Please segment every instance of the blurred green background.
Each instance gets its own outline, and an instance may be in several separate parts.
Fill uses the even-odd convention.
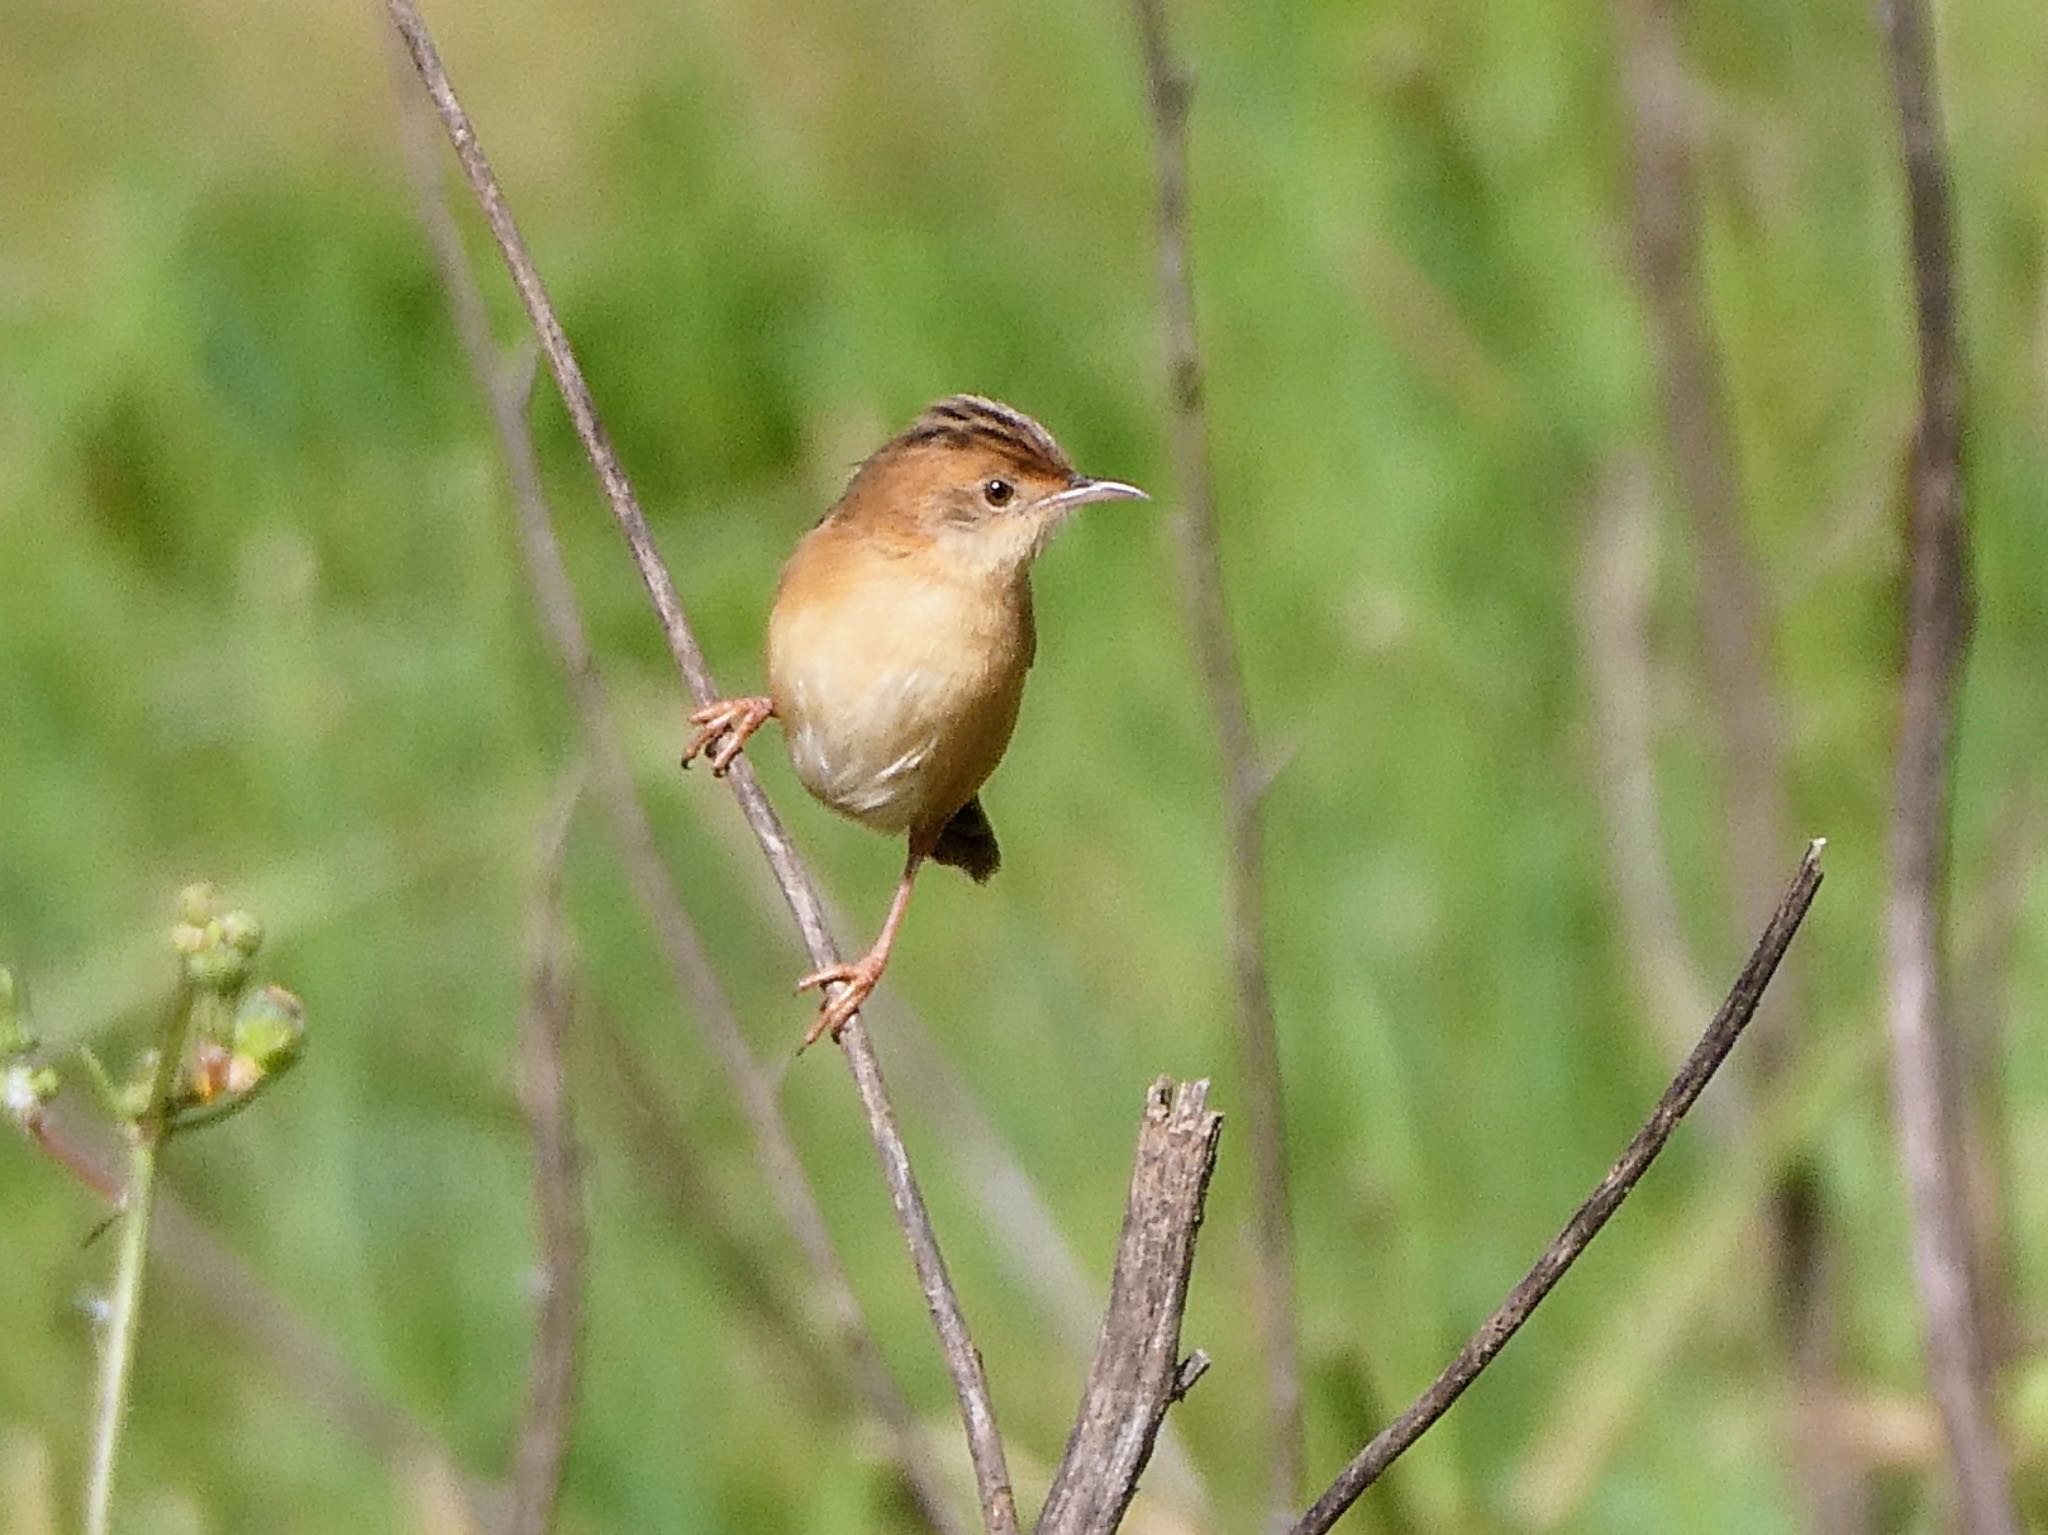
[[[492,440],[458,352],[397,149],[389,55],[371,4],[11,0],[0,10],[0,953],[68,1041],[147,1015],[170,973],[163,933],[194,874],[268,921],[265,970],[303,994],[313,1044],[307,1064],[256,1112],[175,1149],[169,1184],[260,1281],[263,1304],[168,1256],[154,1272],[124,1478],[132,1531],[461,1531],[460,1479],[506,1473],[531,1335],[530,1153],[513,1096],[534,844],[577,732],[535,631]],[[1719,994],[1764,914],[1737,915],[1718,720],[1701,662],[1691,526],[1666,474],[1649,332],[1636,280],[1614,12],[1550,0],[1178,9],[1197,76],[1195,266],[1231,602],[1261,731],[1286,763],[1268,799],[1272,963],[1291,1116],[1310,1470],[1319,1487],[1501,1295],[1626,1140],[1701,1019],[1653,1016],[1613,881],[1616,826],[1586,615],[1627,616],[1628,592],[1594,585],[1616,547],[1647,582],[1634,662],[1683,944]],[[1040,414],[1084,467],[1157,490],[1160,505],[1092,514],[1039,567],[1040,660],[1018,740],[986,796],[1007,854],[990,889],[927,881],[873,1022],[1034,1510],[1077,1394],[1120,1212],[1135,1117],[1154,1073],[1216,1078],[1216,1100],[1242,1110],[1229,989],[1217,769],[1165,521],[1175,504],[1159,372],[1151,154],[1130,22],[1117,6],[797,0],[445,4],[429,10],[715,663],[729,686],[751,686],[779,560],[856,460],[929,398],[961,388]],[[1779,1531],[1808,1528],[1801,1433],[1821,1433],[1857,1474],[1865,1529],[1944,1527],[1883,1076],[1878,962],[1898,630],[1898,477],[1915,397],[1902,212],[1883,65],[1864,5],[1741,0],[1689,17],[1683,38],[1701,131],[1705,300],[1725,365],[1786,758],[1788,877],[1809,834],[1832,840],[1776,1052],[1745,1046],[1726,1106],[1683,1131],[1668,1158],[1529,1329],[1446,1423],[1351,1517],[1358,1530]],[[570,853],[569,912],[583,957],[575,1072],[590,1172],[586,1374],[562,1529],[895,1531],[907,1507],[816,1324],[805,1272],[780,1228],[733,1105],[628,898],[602,822],[580,821]],[[2031,0],[1960,0],[1941,14],[1960,219],[1980,588],[1963,713],[1954,859],[1958,1013],[1979,1045],[1995,1279],[2015,1341],[2003,1380],[2026,1494],[2040,1515],[2048,1385],[2030,1366],[2048,1293],[2048,35]],[[674,771],[683,700],[621,548],[551,392],[536,390],[536,430],[608,679],[617,693],[664,850],[764,1058],[779,1059],[810,1015],[787,985],[802,964],[727,794]],[[94,1362],[88,1313],[113,1247],[92,1201],[15,1136],[0,1137],[0,1530],[37,1535],[36,1485],[48,1478],[71,1528]],[[1185,1336],[1215,1357],[1134,1529],[1248,1531],[1265,1487],[1260,1347],[1250,1321],[1249,1138],[1227,1128]],[[802,1059],[780,1090],[883,1350],[966,1488],[951,1398],[845,1073],[829,1050]],[[1803,1404],[1783,1329],[1764,1212],[1798,1170],[1825,1230],[1835,1393]],[[864,942],[901,855],[797,790],[771,732],[756,759],[774,798]],[[988,1193],[991,1145],[1036,1181],[1073,1255],[1010,1239]],[[280,1305],[332,1351],[317,1370],[264,1326]],[[462,209],[509,344],[520,334],[508,288]]]

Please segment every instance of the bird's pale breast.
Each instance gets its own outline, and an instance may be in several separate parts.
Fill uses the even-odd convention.
[[[952,569],[924,551],[877,548],[838,538],[829,522],[806,536],[786,568],[769,626],[769,682],[797,775],[821,802],[880,831],[934,831],[976,792],[998,763],[1014,727],[1033,644],[1028,585]]]

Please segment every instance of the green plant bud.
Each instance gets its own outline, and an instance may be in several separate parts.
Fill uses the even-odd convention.
[[[213,917],[217,896],[216,887],[209,881],[196,881],[183,888],[178,895],[177,905],[181,923],[201,928]]]
[[[191,956],[203,952],[208,946],[209,941],[206,927],[202,924],[180,922],[171,929],[170,939],[173,949],[182,955]]]
[[[246,958],[255,956],[263,940],[263,931],[259,920],[247,911],[235,910],[222,915],[217,924],[223,942]]]
[[[304,1010],[301,1000],[281,986],[271,985],[252,991],[239,1005],[232,1032],[233,1061],[230,1084],[233,1089],[237,1075],[250,1082],[281,1073],[297,1062],[304,1045]]]

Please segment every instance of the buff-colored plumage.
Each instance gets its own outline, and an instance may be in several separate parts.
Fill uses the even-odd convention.
[[[953,864],[984,881],[998,866],[997,842],[977,797],[1010,742],[1035,646],[1029,571],[1048,539],[1082,504],[1141,497],[1133,486],[1081,477],[1045,429],[1019,412],[978,396],[941,400],[866,461],[828,515],[800,541],[782,573],[768,627],[768,696],[722,701],[692,716],[702,728],[684,761],[705,750],[720,772],[765,718],[781,719],[797,777],[824,804],[876,830],[909,837],[909,858],[896,900],[874,948],[860,960],[809,976],[802,985],[839,985],[809,1038],[846,1021],[880,976],[923,859]]]
[[[915,536],[896,538],[871,532],[855,517],[834,517],[805,536],[784,570],[768,631],[768,685],[798,777],[822,803],[879,831],[932,840],[993,773],[1013,733],[1035,644],[1029,587],[1023,573],[978,568]]]

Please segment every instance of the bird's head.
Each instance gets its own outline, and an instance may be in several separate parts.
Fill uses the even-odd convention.
[[[861,467],[833,515],[910,542],[934,548],[970,566],[995,574],[1022,573],[1056,530],[1080,507],[1100,502],[1148,499],[1135,485],[1081,476],[1047,430],[1026,414],[984,397],[960,394],[935,403]]]

